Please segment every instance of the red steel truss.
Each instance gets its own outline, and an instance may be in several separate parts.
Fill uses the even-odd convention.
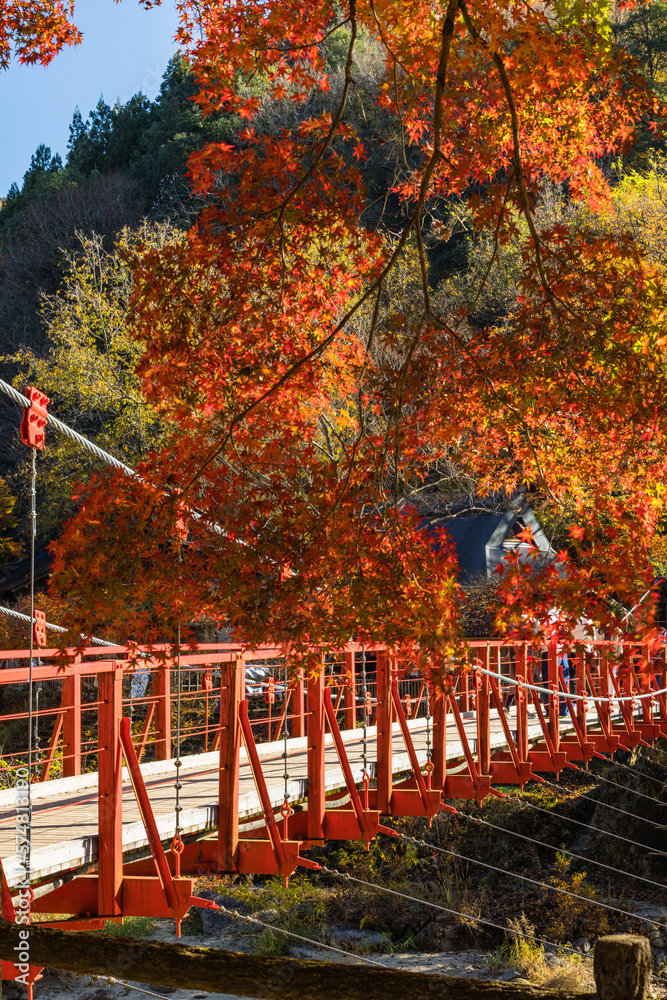
[[[86,872],[60,872],[65,884],[53,884],[53,877],[33,879],[31,912],[66,915],[57,926],[90,928],[131,915],[175,918],[178,926],[190,907],[212,905],[194,896],[195,877],[204,873],[291,874],[298,866],[319,867],[305,856],[311,847],[328,839],[370,840],[382,829],[381,816],[434,816],[439,809],[452,809],[446,800],[501,795],[494,784],[523,784],[539,772],[560,772],[567,767],[667,736],[665,649],[654,652],[628,644],[594,643],[570,654],[567,678],[555,643],[544,652],[521,643],[471,642],[467,663],[449,667],[447,688],[434,687],[383,648],[367,650],[352,642],[334,659],[315,652],[308,668],[287,676],[279,648],[250,651],[222,644],[183,648],[177,662],[172,649],[88,648],[75,656],[62,658],[55,649],[40,651],[32,672],[43,698],[33,715],[45,742],[36,753],[34,781],[48,782],[57,766],[65,778],[96,770],[98,857]],[[218,754],[218,829],[188,841],[178,833],[166,847],[159,833],[141,767],[142,760],[169,761],[175,757],[176,672],[181,684],[181,742],[192,750]],[[278,815],[268,790],[259,745],[286,737],[305,738],[308,792],[296,812],[286,799]],[[122,761],[127,767],[151,856],[140,861],[124,861],[122,835]],[[360,728],[364,720],[374,731],[374,767],[355,781],[343,732]],[[259,820],[247,831],[239,821],[239,771],[244,746],[259,799]],[[29,678],[28,650],[0,652],[0,691],[22,693]],[[326,791],[325,745],[333,745],[344,781],[334,798]],[[1,865],[3,918],[14,921],[21,891],[9,885]],[[415,720],[429,715],[427,756],[414,745]],[[27,729],[28,713],[22,707],[0,715],[0,724]],[[397,737],[404,745],[410,767],[397,775],[392,759]],[[25,752],[4,755],[9,785],[14,768],[25,763]],[[4,979],[21,978],[18,964],[1,963]],[[34,980],[41,971],[31,966],[27,979]],[[447,748],[456,741],[455,760]]]

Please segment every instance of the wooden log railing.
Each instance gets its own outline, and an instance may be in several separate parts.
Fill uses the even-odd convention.
[[[40,928],[33,925],[30,930],[29,947],[31,964],[73,972],[93,974],[114,979],[205,991],[268,1000],[321,1000],[325,995],[341,1000],[403,1000],[407,997],[432,1000],[594,1000],[594,995],[552,990],[539,986],[510,984],[394,969],[385,969],[354,963],[348,964],[244,954],[213,948],[196,948],[162,942],[85,933],[71,934],[55,929]],[[19,944],[24,945],[18,925],[0,920],[0,958],[13,961]]]

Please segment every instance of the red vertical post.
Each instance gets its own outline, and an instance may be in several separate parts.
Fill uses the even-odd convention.
[[[550,691],[548,698],[548,714],[549,730],[555,752],[559,750],[560,742],[559,697],[559,685],[557,659],[558,659],[557,646],[556,642],[550,642],[548,648],[548,687]]]
[[[231,661],[221,663],[220,692],[220,712],[218,826],[217,861],[219,872],[232,872],[237,871],[239,778],[241,732],[239,721],[239,707],[241,700],[244,665],[243,655]]]
[[[459,673],[459,707],[461,712],[470,712],[470,693],[469,674],[467,668]]]
[[[475,672],[476,706],[477,738],[478,764],[479,774],[489,775],[491,770],[490,761],[490,702],[489,677],[478,669]],[[484,661],[485,668],[490,670],[490,648],[487,643]],[[497,682],[499,690],[501,682]]]
[[[322,840],[324,836],[325,796],[325,756],[324,745],[325,727],[323,694],[325,681],[324,674],[324,665],[320,656],[309,668],[307,680],[307,742],[308,800],[307,825],[308,840]]]
[[[623,666],[618,672],[618,686],[620,696],[627,698],[632,697],[634,689],[634,676],[632,648],[626,644],[623,648]],[[625,705],[627,713],[626,720],[630,720],[630,727],[634,727],[634,717],[632,703],[628,701]]]
[[[444,789],[446,776],[446,741],[447,719],[447,700],[443,692],[433,683],[431,687],[431,701],[433,720],[433,753],[432,762],[434,766],[432,777],[432,785],[434,789]]]
[[[525,763],[528,759],[528,696],[523,684],[527,681],[528,667],[528,644],[523,643],[517,659],[516,670],[516,679],[519,683],[516,689],[516,730],[517,734],[516,743],[520,761]]]
[[[658,689],[666,688],[667,684],[666,653],[665,647],[662,647],[657,654],[657,660],[655,674]],[[663,694],[658,696],[657,695],[658,709],[657,717],[661,720],[667,719],[667,696]]]
[[[576,695],[587,697],[586,666],[586,652],[582,651],[576,660]],[[574,704],[581,732],[585,740],[587,736],[587,723],[586,716],[589,702],[576,700]]]
[[[646,665],[645,671],[635,670],[635,674],[641,694],[646,694],[650,692],[652,685],[652,660],[651,649],[646,643],[642,648],[641,659]],[[654,716],[651,698],[642,698],[640,704],[642,711],[642,717],[644,722],[652,723]]]
[[[377,699],[376,714],[377,736],[377,809],[384,814],[390,814],[392,793],[392,709],[391,688],[394,664],[387,651],[377,652]]]
[[[610,668],[607,648],[599,657],[599,668],[597,689],[597,693],[600,699],[609,699],[612,687],[609,675]],[[611,703],[607,700],[601,700],[596,706],[598,715],[601,720],[602,732],[611,733]]]
[[[155,760],[171,760],[172,752],[171,725],[171,666],[170,661],[160,663],[155,661],[151,664],[154,669],[153,678],[153,694],[157,698],[155,732]]]
[[[120,739],[120,721],[122,714],[122,664],[113,662],[108,670],[99,674],[98,737],[99,744],[98,771],[98,915],[111,916],[120,913],[120,894],[122,882],[122,763]]]
[[[300,667],[296,679],[291,701],[292,713],[291,728],[290,732],[292,737],[302,737],[306,735],[306,729],[304,699],[304,684],[303,669]]]
[[[63,776],[73,776],[81,773],[81,675],[77,673],[71,673],[63,679],[61,706],[66,709],[63,716]]]
[[[356,676],[355,653],[352,651],[346,651],[344,655],[344,660],[345,666],[344,673],[345,679],[344,708],[344,728],[350,730],[355,728],[356,724]]]

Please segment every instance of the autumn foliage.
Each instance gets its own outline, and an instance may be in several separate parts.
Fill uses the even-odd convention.
[[[6,68],[14,54],[23,63],[40,63],[46,66],[64,46],[78,44],[81,40],[81,34],[72,21],[74,3],[69,0],[0,0],[0,67]]]
[[[190,156],[188,176],[204,207],[183,242],[133,250],[134,281],[129,321],[144,354],[139,367],[146,398],[170,428],[169,441],[140,467],[144,485],[107,474],[88,482],[80,510],[56,546],[57,583],[79,607],[74,629],[101,619],[136,636],[164,636],[200,614],[227,623],[246,642],[280,641],[297,650],[313,640],[335,645],[360,633],[435,661],[457,649],[459,592],[453,547],[425,532],[413,502],[442,458],[451,460],[485,492],[527,490],[570,512],[570,536],[557,565],[531,571],[511,560],[503,576],[502,629],[526,630],[559,606],[564,636],[582,613],[609,627],[618,623],[607,597],[630,601],[646,583],[650,540],[662,512],[667,424],[665,297],[655,265],[628,229],[539,224],[535,207],[548,185],[559,184],[597,220],[613,210],[604,162],[628,148],[639,120],[654,124],[662,110],[626,57],[612,45],[607,3],[552,0],[540,5],[513,0],[349,0],[341,4],[284,0],[221,0],[204,4],[180,0],[180,40],[200,84],[197,100],[205,111],[237,116],[235,140],[211,144]],[[491,240],[479,294],[503,247],[519,248],[519,298],[509,315],[496,322],[478,322],[471,307],[452,310],[431,284],[425,239],[449,240],[452,205]],[[383,54],[373,99],[397,122],[392,224],[366,227],[361,220],[367,197],[358,164],[369,154],[344,112],[357,97],[355,54],[363,37]],[[273,101],[307,105],[310,96],[331,89],[337,95],[331,114],[302,115],[298,125],[275,131],[259,127],[257,79]],[[411,268],[418,293],[410,303],[385,304],[394,273]],[[345,34],[346,60],[334,80],[324,59],[327,40],[335,31]],[[187,538],[174,526],[185,515]]]

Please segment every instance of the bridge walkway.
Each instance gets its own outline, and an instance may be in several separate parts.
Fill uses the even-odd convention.
[[[40,881],[96,863],[98,818],[97,773],[91,773],[34,784],[32,790],[33,812],[31,866],[33,880]],[[181,824],[185,837],[212,831],[217,826],[218,776],[218,752],[182,757]],[[170,843],[175,833],[174,792],[175,771],[173,760],[143,763],[142,770],[160,836],[165,843]],[[25,874],[15,850],[16,811],[14,790],[0,791],[0,851],[9,887],[16,887]],[[147,852],[148,841],[127,772],[123,769],[123,853],[126,861]],[[285,794],[283,750],[285,741],[257,745],[272,805],[278,813]],[[289,781],[287,791],[293,808],[307,796],[307,737],[287,739]],[[252,827],[252,819],[261,816],[260,802],[246,752],[242,747],[239,789],[240,834]],[[340,791],[345,796],[345,780],[330,734],[325,737],[325,788],[327,795]],[[355,783],[363,784],[363,730],[359,728],[342,732]],[[411,773],[410,763],[398,722],[393,724],[392,772],[395,778]],[[452,764],[447,773],[455,773],[463,765],[463,747],[453,719],[447,725],[446,760]],[[421,766],[427,762],[427,723],[422,717],[407,722]],[[498,752],[508,746],[497,711],[491,709],[491,749]],[[376,772],[377,727],[367,727],[368,770],[372,780]],[[462,721],[472,750],[477,743],[476,713],[468,712]],[[528,737],[531,742],[542,738],[542,731],[533,709],[529,713]],[[574,731],[568,716],[561,717],[561,733],[565,735]],[[511,729],[515,725],[516,709],[510,708],[505,712]],[[594,710],[589,714],[591,726],[598,722]]]

